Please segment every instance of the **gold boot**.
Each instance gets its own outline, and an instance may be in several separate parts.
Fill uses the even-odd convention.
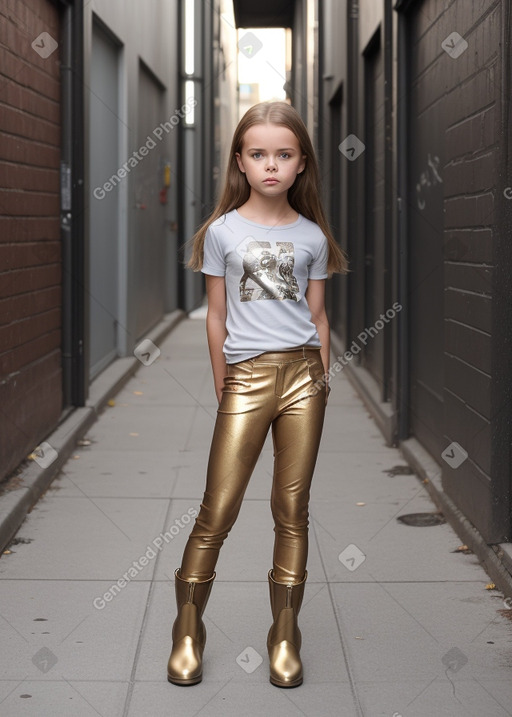
[[[269,631],[267,641],[270,665],[270,682],[274,685],[281,687],[294,687],[303,683],[303,673],[300,655],[301,641],[301,633],[298,626],[297,617],[301,607],[307,575],[307,570],[301,583],[279,583],[273,579],[273,570],[271,569],[268,574],[271,606],[274,622]]]
[[[178,567],[175,571],[175,589],[178,613],[173,626],[172,633],[173,645],[167,668],[169,682],[179,685],[192,685],[198,683],[202,680],[202,656],[206,641],[206,629],[201,618],[208,600],[216,573],[204,581],[189,581],[180,577]]]

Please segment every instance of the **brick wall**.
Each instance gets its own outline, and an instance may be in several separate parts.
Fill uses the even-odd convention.
[[[470,456],[457,470],[443,464],[443,483],[465,514],[491,539],[491,525],[489,485],[491,474],[491,423],[493,419],[491,403],[491,326],[493,239],[498,219],[494,207],[496,195],[501,192],[498,183],[500,153],[499,140],[500,86],[502,2],[488,2],[452,4],[440,21],[446,34],[455,30],[469,43],[465,53],[444,64],[446,143],[444,178],[445,239],[445,428],[446,442],[457,441]]]
[[[0,321],[0,479],[11,472],[57,423],[62,410],[61,343],[61,253],[59,219],[60,114],[60,46],[45,57],[53,48],[52,40],[59,43],[59,17],[57,6],[49,0],[0,0]]]

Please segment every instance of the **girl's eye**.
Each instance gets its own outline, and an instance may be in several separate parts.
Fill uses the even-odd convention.
[[[250,156],[255,159],[260,159],[258,158],[262,157],[262,153],[258,152],[255,152]],[[289,153],[285,152],[282,152],[280,156],[285,159],[290,158],[290,157]]]

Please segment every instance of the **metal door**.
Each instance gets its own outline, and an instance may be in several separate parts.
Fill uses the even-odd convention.
[[[135,168],[135,199],[137,216],[135,242],[135,262],[134,266],[136,298],[135,304],[136,318],[135,330],[137,339],[141,338],[146,332],[160,320],[164,313],[165,241],[165,215],[160,193],[164,185],[164,156],[162,148],[164,143],[159,137],[164,137],[169,132],[177,131],[163,112],[163,91],[158,82],[141,62],[139,69],[138,112],[138,147],[146,146],[149,150]],[[162,124],[167,128],[155,135],[153,131]]]
[[[370,336],[365,345],[363,355],[363,364],[370,372],[382,388],[384,383],[384,333],[376,323],[381,315],[388,307],[384,306],[385,257],[384,174],[384,132],[385,128],[384,107],[384,64],[379,30],[371,42],[365,54],[364,62],[365,72],[365,139],[366,147],[364,156],[365,166],[365,266],[364,284],[365,288],[364,321],[364,328],[368,330]]]
[[[338,147],[344,137],[342,125],[342,87],[340,86],[329,104],[330,136],[330,150],[329,155],[330,163],[327,184],[329,188],[329,195],[331,228],[336,239],[340,242],[342,235],[343,224],[342,217],[342,172],[341,161],[343,157]],[[340,336],[343,332],[343,310],[341,278],[339,274],[334,274],[326,284],[327,305],[330,313],[330,328]]]
[[[104,189],[105,184],[119,169],[118,135],[119,131],[119,104],[118,79],[119,67],[118,48],[98,26],[93,25],[92,48],[90,68],[90,144],[89,155],[90,177],[89,253],[90,279],[89,304],[89,346],[90,378],[92,379],[117,356],[118,284],[119,197],[118,185],[108,191]]]
[[[431,85],[424,77],[425,57],[439,50],[431,45],[430,35],[422,39],[416,19],[421,13],[420,9],[411,13],[409,28],[409,121],[408,164],[409,188],[409,276],[410,358],[410,431],[434,457],[439,457],[447,442],[443,438],[444,415],[443,398],[444,374],[444,339],[443,335],[444,311],[443,238],[444,225],[443,206],[444,197],[443,182],[445,115],[430,98]]]

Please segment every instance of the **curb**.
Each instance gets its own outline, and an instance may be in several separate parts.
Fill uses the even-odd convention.
[[[88,399],[85,406],[73,409],[45,440],[56,450],[57,456],[53,462],[45,468],[41,468],[35,461],[30,461],[21,476],[14,476],[6,484],[5,491],[0,497],[0,551],[4,550],[21,526],[26,516],[35,504],[48,488],[75,449],[77,440],[83,437],[96,420],[110,398],[115,396],[142,364],[134,355],[115,360],[91,384]],[[165,316],[161,322],[144,337],[157,344],[163,340],[188,313],[181,310],[177,310]]]
[[[459,537],[473,552],[497,588],[503,592],[506,597],[512,597],[512,547],[510,543],[493,545],[486,543],[482,535],[443,490],[441,476],[441,467],[421,445],[415,438],[408,438],[397,445],[405,460],[415,472],[428,492],[433,502],[443,513],[450,525]],[[345,370],[352,385],[367,408],[381,431],[388,445],[392,445],[389,430],[392,419],[390,404],[379,403],[377,394],[372,388],[372,382],[366,369],[348,364]],[[344,342],[331,331],[331,345],[338,356],[344,353]]]
[[[482,535],[443,490],[441,478],[441,469],[416,439],[410,438],[401,442],[399,447],[405,459],[421,479],[431,498],[442,512],[451,526],[464,543],[472,550],[498,589],[502,591],[506,597],[512,597],[512,575],[507,568],[507,562],[510,558],[500,545],[494,546],[486,543]]]

